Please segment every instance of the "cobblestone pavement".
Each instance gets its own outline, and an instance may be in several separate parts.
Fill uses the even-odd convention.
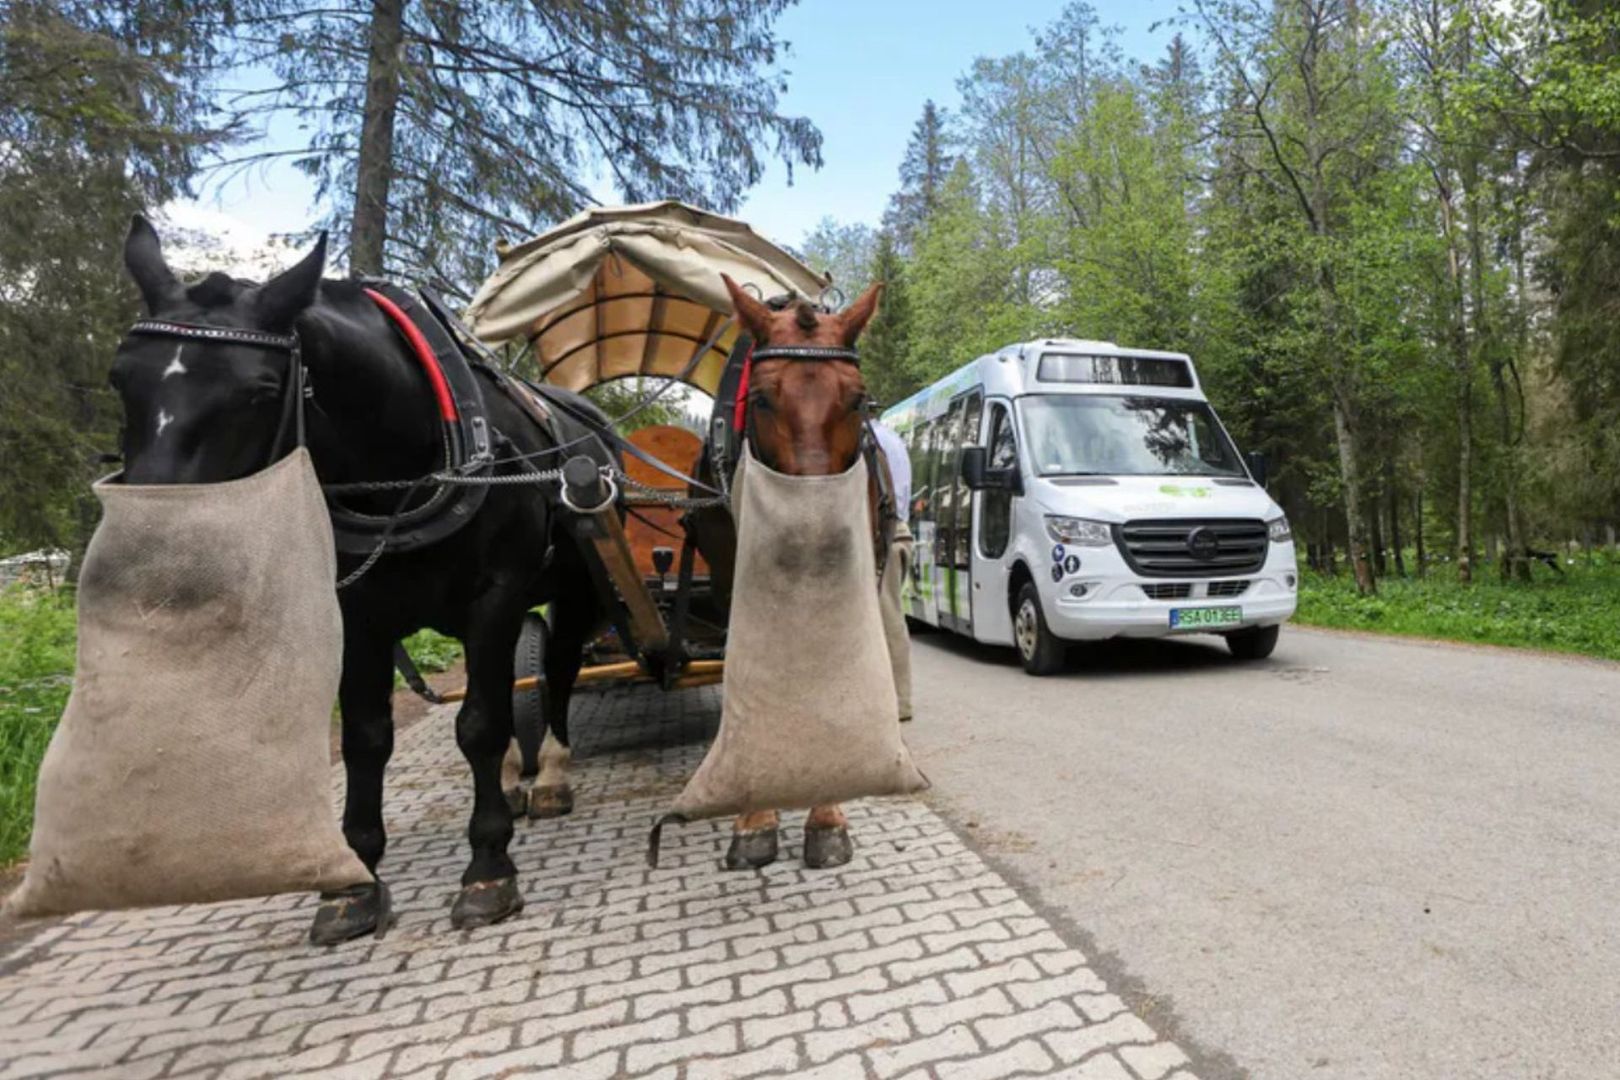
[[[838,871],[805,872],[799,864],[797,820],[789,824],[783,861],[756,874],[719,871],[727,824],[705,823],[666,830],[661,868],[644,866],[647,827],[696,765],[719,719],[717,689],[670,693],[622,688],[576,698],[576,812],[567,819],[520,823],[514,849],[528,905],[519,917],[497,927],[454,933],[447,914],[464,862],[469,780],[442,710],[402,735],[389,775],[387,810],[391,841],[383,868],[401,922],[387,937],[323,950],[304,941],[314,901],[301,897],[76,917],[50,926],[0,958],[0,1075],[402,1077],[662,1077],[701,1080],[757,1076],[990,1078],[1052,1074],[1095,1080],[1193,1080],[1184,1053],[1134,1016],[1069,945],[922,802],[889,799],[850,807],[857,857]]]

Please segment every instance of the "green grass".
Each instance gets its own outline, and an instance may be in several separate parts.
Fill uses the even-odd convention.
[[[68,696],[74,662],[75,614],[68,590],[56,593],[16,587],[0,592],[0,867],[25,855],[32,823],[37,769]]]
[[[444,671],[460,659],[463,653],[461,644],[456,640],[431,630],[424,629],[408,637],[404,643],[417,668],[424,673]],[[404,681],[396,672],[395,681],[396,687],[404,686]]]
[[[1532,584],[1502,583],[1494,566],[1481,567],[1472,586],[1457,584],[1453,566],[1432,567],[1425,579],[1381,578],[1377,596],[1358,597],[1350,575],[1327,576],[1306,572],[1303,577],[1297,622],[1310,625],[1560,651],[1620,661],[1620,553],[1598,553],[1590,563],[1584,555],[1565,563],[1562,578],[1537,563]]]

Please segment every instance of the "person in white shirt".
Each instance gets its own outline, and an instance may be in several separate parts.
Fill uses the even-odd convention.
[[[875,419],[871,426],[888,464],[896,507],[901,523],[909,528],[910,502],[912,479],[908,448],[894,431]]]
[[[901,603],[902,585],[911,568],[913,552],[913,539],[909,526],[912,475],[908,450],[898,434],[874,419],[871,426],[888,468],[895,508],[898,519],[880,582],[880,601],[899,709],[899,721],[906,722],[912,720],[910,642]]]

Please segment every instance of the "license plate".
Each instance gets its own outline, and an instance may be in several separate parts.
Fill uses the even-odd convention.
[[[1239,605],[1182,609],[1171,609],[1169,613],[1169,626],[1174,629],[1198,629],[1222,627],[1236,625],[1242,622],[1242,609]]]

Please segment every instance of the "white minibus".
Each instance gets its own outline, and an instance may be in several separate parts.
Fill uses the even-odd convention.
[[[1242,459],[1203,393],[1191,357],[1082,340],[1048,339],[1013,345],[973,361],[886,411],[882,420],[907,443],[913,477],[908,519],[917,544],[911,574],[903,590],[907,617],[988,643],[1015,646],[1027,672],[1039,675],[1059,670],[1070,641],[1217,632],[1238,659],[1263,659],[1274,650],[1281,624],[1295,611],[1298,582],[1294,547],[1287,519],[1264,489],[1264,461]]]

